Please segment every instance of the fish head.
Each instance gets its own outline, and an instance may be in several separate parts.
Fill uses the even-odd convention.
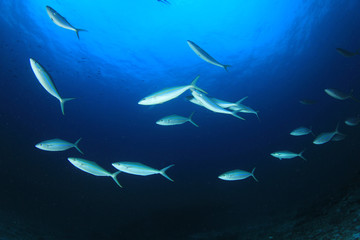
[[[166,120],[165,119],[161,119],[157,121],[156,120],[156,124],[161,125],[165,125]]]
[[[152,98],[146,97],[142,99],[137,103],[140,105],[152,105],[152,100],[151,102]]]
[[[56,15],[56,11],[52,8],[50,6],[46,6],[46,9],[47,13],[52,20],[54,18],[52,17]]]
[[[30,64],[33,70],[34,69],[35,71],[35,69],[38,70],[40,69],[39,64],[32,58],[28,59],[30,60]]]
[[[121,171],[125,168],[124,165],[120,162],[114,162],[116,163],[112,163],[112,166],[117,169]]]
[[[46,150],[46,148],[45,144],[41,143],[39,143],[35,145],[35,147],[42,150]]]
[[[76,165],[78,162],[77,158],[69,157],[68,159],[72,164]]]
[[[224,173],[218,176],[218,178],[222,180],[228,180],[229,178],[228,174],[226,173]]]

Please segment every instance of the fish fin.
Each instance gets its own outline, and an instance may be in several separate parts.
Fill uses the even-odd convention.
[[[81,39],[79,37],[79,33],[80,31],[87,32],[87,30],[83,29],[75,29],[75,31],[77,35],[78,39]]]
[[[74,146],[81,154],[85,154],[79,149],[78,144],[81,140],[83,138],[79,138],[74,144]]]
[[[251,173],[251,176],[256,180],[254,181],[259,182],[257,178],[254,176],[254,172],[256,168],[257,167],[254,167]]]
[[[196,89],[205,93],[208,94],[207,92],[200,88],[196,86],[196,84],[200,76],[199,74],[191,83],[190,86],[191,84],[192,88]]]
[[[118,171],[110,175],[112,178],[121,189],[122,187],[118,181],[117,179],[117,175],[122,172],[120,171]]]
[[[302,152],[300,152],[298,156],[301,157],[304,161],[308,161],[307,160],[303,155],[304,151],[305,153],[305,148]]]
[[[71,100],[76,99],[74,98],[63,98],[65,99],[60,99],[61,110],[63,115],[65,115],[64,110],[64,103]]]
[[[248,98],[248,96],[244,97],[235,103],[237,105],[241,104],[242,102]]]
[[[223,67],[228,73],[228,67],[231,67],[231,65],[223,65]]]
[[[315,135],[312,129],[312,126],[309,127],[311,128],[309,128],[311,132],[310,132],[315,138]]]
[[[165,172],[167,172],[165,171],[174,166],[174,164],[173,164],[160,170],[159,173],[166,178],[171,181],[174,182]]]
[[[259,121],[260,121],[260,119],[258,115],[259,111],[255,111],[255,113]]]
[[[236,112],[231,112],[231,116],[232,114],[233,116],[242,120],[246,120],[245,119],[237,115]]]
[[[197,124],[193,122],[192,117],[195,112],[193,112],[189,117],[189,122],[193,124],[194,126],[199,127]]]

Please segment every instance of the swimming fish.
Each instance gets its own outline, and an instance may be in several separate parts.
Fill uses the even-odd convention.
[[[167,4],[171,4],[169,1],[165,0],[156,0],[159,2]]]
[[[79,29],[74,27],[62,16],[52,8],[50,6],[46,6],[46,9],[47,13],[53,22],[57,25],[63,28],[77,32],[76,33],[79,40],[79,32],[82,31],[88,31],[84,29]]]
[[[197,89],[201,91],[206,93],[205,91],[196,86],[196,83],[199,78],[199,76],[197,76],[192,82],[190,85],[176,87],[164,89],[148,96],[139,101],[138,104],[143,105],[151,105],[160,104],[171,100],[177,97],[189,89]]]
[[[223,180],[230,181],[242,180],[247,178],[251,176],[255,179],[256,182],[258,182],[258,181],[254,175],[254,172],[256,168],[254,168],[251,173],[243,170],[240,170],[238,169],[226,172],[218,176],[218,178]]]
[[[118,171],[112,174],[107,171],[101,167],[95,162],[79,158],[75,158],[69,157],[68,159],[70,162],[72,164],[79,169],[90,174],[97,176],[107,176],[112,178],[116,183],[119,187],[122,187],[119,183],[116,177],[122,171]]]
[[[214,112],[232,115],[233,116],[242,120],[246,120],[245,119],[237,115],[235,114],[237,113],[232,112],[221,107],[208,98],[207,96],[200,92],[195,89],[191,89],[193,97],[194,96],[195,100],[196,98],[201,104],[203,106],[209,110]]]
[[[338,134],[339,135],[344,135],[338,131],[339,125],[338,123],[336,129],[336,130],[332,132],[327,132],[321,133],[317,136],[313,142],[314,144],[318,145],[326,143],[330,141],[334,136]]]
[[[81,138],[76,141],[75,143],[71,143],[61,139],[56,138],[54,139],[43,141],[35,145],[36,148],[47,151],[64,151],[74,147],[75,148],[82,154],[84,153],[79,149],[78,144],[80,142]]]
[[[281,160],[284,159],[290,159],[294,158],[299,157],[306,161],[306,159],[303,155],[304,150],[298,154],[296,153],[294,153],[290,151],[285,150],[283,151],[279,151],[272,153],[271,152],[271,157],[272,156]]]
[[[307,135],[311,133],[313,135],[314,135],[312,131],[311,126],[310,128],[304,127],[301,127],[297,128],[290,132],[290,135],[295,136],[302,136]]]
[[[316,104],[317,101],[309,99],[302,99],[304,100],[300,100],[299,102],[304,105],[312,105]]]
[[[156,124],[164,126],[168,126],[184,124],[184,123],[189,122],[193,124],[194,126],[199,127],[199,126],[192,121],[192,117],[194,113],[192,113],[188,118],[177,115],[171,115],[163,118],[157,121]]]
[[[165,173],[169,168],[174,166],[174,164],[171,165],[160,170],[155,169],[138,162],[116,162],[111,165],[122,172],[128,173],[130,174],[142,176],[146,176],[156,174],[160,174],[169,180],[173,182],[173,180]]]
[[[337,52],[345,57],[352,57],[358,55],[360,54],[357,52],[351,52],[347,50],[340,48],[336,48],[336,50]]]
[[[45,90],[60,101],[61,109],[63,116],[64,114],[64,103],[68,101],[75,99],[73,98],[61,98],[55,85],[51,78],[44,68],[37,62],[34,59],[30,58],[30,64],[33,71],[36,77],[40,83],[45,89]]]
[[[354,97],[353,98],[352,92],[353,94],[353,90],[351,90],[349,94],[344,93],[336,89],[325,89],[325,92],[330,96],[336,99],[341,100],[345,100],[350,98],[356,101],[360,102],[360,100],[359,100]]]
[[[212,64],[216,66],[222,67],[223,68],[227,71],[228,71],[227,68],[231,66],[229,65],[225,65],[220,63],[211,56],[197,45],[193,42],[189,40],[187,42],[190,47],[199,57],[207,62]]]
[[[360,122],[360,117],[358,116],[356,117],[351,117],[345,120],[345,124],[349,126],[357,126]]]

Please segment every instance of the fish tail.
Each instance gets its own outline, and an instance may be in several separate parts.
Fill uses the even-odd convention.
[[[304,161],[308,161],[307,160],[303,155],[304,151],[305,153],[305,148],[303,151],[299,153],[299,157],[301,157]]]
[[[310,126],[309,130],[310,128],[310,132],[315,138],[315,135],[312,129],[312,126]]]
[[[117,179],[117,175],[122,172],[120,171],[118,171],[110,175],[112,178],[121,189],[122,187],[118,181]]]
[[[237,105],[241,104],[242,102],[248,98],[248,96],[244,97],[235,103]]]
[[[340,122],[338,122],[335,132],[334,137],[337,133],[339,135],[346,136],[346,135],[340,132],[339,133],[339,128]]]
[[[61,110],[63,115],[65,115],[64,110],[64,103],[71,100],[76,99],[74,98],[63,98],[65,99],[60,99]]]
[[[189,117],[189,122],[196,126],[196,127],[200,127],[195,123],[193,122],[192,117],[193,116],[195,112],[193,112]]]
[[[162,169],[161,169],[159,173],[166,178],[171,181],[174,182],[165,172],[167,172],[165,171],[174,166],[174,164],[173,164],[169,166]]]
[[[251,173],[251,175],[257,183],[258,182],[259,182],[257,178],[254,176],[254,172],[256,168],[257,167],[254,167]]]
[[[228,67],[231,67],[231,65],[223,65],[223,67],[228,73]]]
[[[74,146],[81,154],[85,154],[79,149],[78,144],[81,140],[83,138],[79,138],[74,144]]]
[[[255,111],[255,113],[259,121],[260,121],[260,119],[258,115],[259,111]]]
[[[75,29],[75,31],[77,35],[78,39],[81,39],[79,37],[79,33],[80,31],[87,32],[87,30],[83,29]]]
[[[199,74],[191,83],[190,86],[191,84],[191,88],[193,88],[203,92],[207,94],[207,92],[200,88],[196,86],[196,84],[200,76]]]
[[[231,116],[232,114],[233,116],[242,120],[246,120],[245,119],[237,115],[236,112],[231,112]]]

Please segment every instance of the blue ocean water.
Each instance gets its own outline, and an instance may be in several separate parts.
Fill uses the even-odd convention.
[[[4,0],[0,2],[1,57],[0,86],[0,124],[2,135],[0,166],[0,211],[32,223],[38,228],[48,229],[69,239],[188,239],[193,234],[235,228],[249,224],[255,226],[293,211],[347,184],[359,170],[359,128],[346,126],[344,120],[359,113],[359,103],[350,99],[342,102],[325,94],[324,88],[335,88],[347,93],[354,89],[354,97],[360,97],[360,56],[344,57],[335,50],[341,48],[354,52],[360,50],[360,22],[358,1],[299,1],[244,1],[169,0],[170,4],[152,0],[124,1],[105,0],[101,1],[39,0],[18,1]],[[186,101],[189,91],[173,100],[156,106],[144,106],[137,104],[140,99],[164,88],[189,84],[199,74],[198,85],[212,96],[234,102],[248,95],[244,103],[259,111],[260,122],[253,114],[239,114],[247,120],[242,121],[229,115],[214,113]],[[143,177],[122,173],[117,177],[124,188],[120,189],[110,178],[92,176],[77,169],[67,161],[67,157],[81,157],[96,162],[112,173],[116,170],[110,164],[119,161],[141,162],[158,169],[175,164],[167,173],[173,179],[173,183],[158,175]],[[41,87],[30,67],[29,58],[34,58],[49,72],[62,97],[73,97],[77,99],[65,104],[65,116],[61,114],[59,102]],[[312,136],[292,137],[289,132],[299,126],[312,126],[315,133],[333,131],[340,121],[340,132],[348,135],[344,141],[315,146]],[[84,151],[83,157],[74,149],[63,152],[46,152],[33,147],[37,142],[58,137],[73,142],[82,137],[79,147]],[[51,20],[44,9],[48,4],[78,28],[86,29],[77,40],[75,32],[58,27]],[[251,171],[255,167],[259,184],[251,178],[241,181],[227,182],[216,178],[223,172],[234,169]],[[188,116],[195,111],[193,119],[200,127],[189,124],[167,127],[156,125],[158,119],[173,114]],[[195,42],[221,63],[232,65],[228,72],[201,59],[188,47],[187,40]],[[299,158],[281,161],[269,155],[278,150],[304,151],[306,162]],[[298,103],[304,99],[315,100],[316,104],[306,105]]]

